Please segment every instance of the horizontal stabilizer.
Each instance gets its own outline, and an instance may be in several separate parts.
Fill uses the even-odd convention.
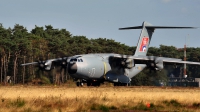
[[[167,26],[144,26],[148,29],[194,29],[198,27],[181,27]],[[123,30],[136,29],[141,29],[144,27],[142,26],[134,26],[136,27],[131,27],[119,28],[119,30]]]

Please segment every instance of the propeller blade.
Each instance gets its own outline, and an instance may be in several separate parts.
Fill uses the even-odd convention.
[[[68,57],[62,57],[61,61],[60,62],[60,67],[61,65],[60,72],[60,74],[63,70],[64,68],[64,72],[66,75],[68,64]]]
[[[160,58],[159,60],[159,57],[153,56],[148,56],[149,61],[146,63],[148,70],[149,68],[150,74],[152,70],[155,72],[158,70],[159,70],[163,69],[163,62]]]
[[[111,66],[112,70],[117,71],[115,72],[120,72],[124,74],[126,73],[126,69],[130,69],[134,66],[129,64],[133,63],[131,61],[133,60],[129,59],[130,56],[129,55],[125,55],[121,54],[122,55],[117,56],[119,55],[115,56],[110,56],[109,59],[109,63]]]
[[[45,68],[45,61],[43,61],[43,58],[39,58],[38,62],[38,66],[40,70],[44,70]]]

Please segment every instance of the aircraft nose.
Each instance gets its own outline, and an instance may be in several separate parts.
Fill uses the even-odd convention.
[[[69,63],[68,69],[68,73],[73,74],[75,74],[77,71],[77,64],[75,63]]]

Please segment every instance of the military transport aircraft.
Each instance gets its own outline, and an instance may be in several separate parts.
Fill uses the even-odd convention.
[[[136,50],[134,55],[126,55],[110,53],[85,54],[77,55],[68,57],[64,57],[55,59],[49,59],[45,61],[41,61],[22,64],[22,66],[35,64],[33,65],[38,65],[39,68],[47,71],[52,69],[53,63],[59,63],[59,64],[62,68],[67,69],[68,74],[72,77],[77,81],[77,86],[80,86],[84,84],[82,83],[87,83],[87,86],[98,86],[105,81],[113,82],[115,86],[129,84],[131,80],[132,76],[133,77],[140,72],[146,67],[153,71],[162,70],[163,68],[163,63],[168,63],[193,64],[200,65],[200,62],[198,62],[182,61],[181,59],[171,58],[162,57],[150,56],[146,56],[148,49],[152,36],[153,33],[155,29],[179,28],[196,28],[194,27],[184,27],[162,26],[154,26],[149,23],[145,22],[143,22],[142,26],[129,27],[123,28],[119,28],[120,30],[135,29],[142,29],[138,42]]]

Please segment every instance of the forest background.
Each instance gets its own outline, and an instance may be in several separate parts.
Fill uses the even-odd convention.
[[[57,69],[50,72],[42,72],[38,70],[38,67],[33,66],[29,66],[23,67],[19,64],[37,61],[41,59],[43,60],[55,58],[59,58],[65,56],[71,56],[79,54],[96,53],[116,53],[129,55],[133,55],[135,51],[136,47],[134,46],[128,46],[119,42],[115,42],[115,40],[111,39],[101,38],[93,39],[89,39],[84,36],[73,36],[70,32],[65,29],[55,29],[50,25],[46,25],[45,27],[41,27],[37,26],[29,32],[24,26],[17,24],[12,28],[4,28],[2,23],[0,26],[0,78],[1,84],[11,83],[12,84],[27,84],[32,81],[38,79],[44,84],[48,84],[63,83],[73,79],[69,75],[58,72],[60,68],[58,67]],[[183,65],[172,64],[174,65],[164,65],[164,69],[160,72],[152,72],[150,73],[148,69],[145,69],[136,76],[132,78],[132,85],[155,85],[156,81],[161,80],[167,80],[172,74],[176,77],[183,77]],[[148,56],[159,56],[173,58],[177,58],[184,59],[184,48],[177,48],[173,46],[167,46],[161,44],[159,48],[155,47],[150,47],[148,51]],[[189,47],[187,50],[187,60],[192,61],[199,62],[200,56],[200,49],[198,46],[197,48]],[[187,65],[187,73],[188,77],[200,78],[200,67],[196,65]]]

